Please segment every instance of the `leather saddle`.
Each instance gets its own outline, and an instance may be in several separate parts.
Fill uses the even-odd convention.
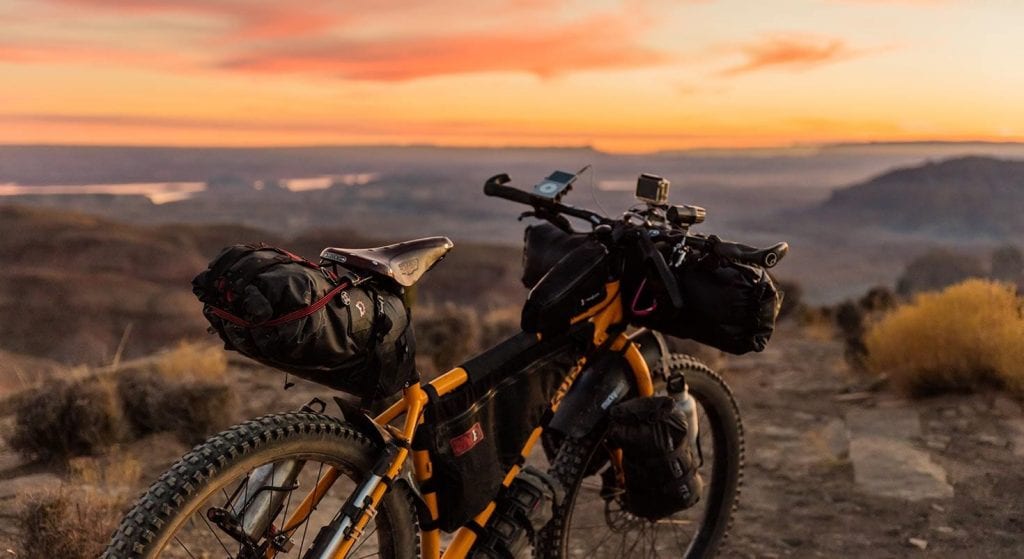
[[[440,236],[412,240],[380,247],[360,249],[350,249],[333,247],[325,248],[320,255],[321,259],[336,263],[356,271],[369,272],[390,278],[400,285],[406,287],[412,286],[453,248],[453,242],[447,237]]]

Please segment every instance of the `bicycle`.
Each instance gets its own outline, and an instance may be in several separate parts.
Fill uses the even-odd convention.
[[[375,416],[339,397],[340,417],[327,414],[323,401],[314,400],[296,412],[268,415],[228,429],[194,448],[158,479],[124,517],[103,557],[230,557],[251,559],[269,557],[334,558],[371,556],[438,559],[492,556],[482,542],[496,537],[492,528],[525,470],[534,471],[526,462],[539,441],[550,456],[547,474],[565,492],[551,504],[551,518],[527,534],[536,556],[651,556],[667,553],[691,558],[713,556],[725,539],[739,492],[743,459],[743,433],[737,404],[723,379],[692,357],[668,354],[659,335],[644,328],[627,334],[629,305],[623,298],[622,278],[613,273],[601,279],[601,299],[583,302],[586,309],[567,318],[562,332],[521,333],[427,383],[416,380],[402,388],[399,399]],[[621,488],[615,489],[616,451],[603,445],[610,405],[628,398],[650,396],[679,381],[699,408],[699,427],[692,430],[706,480],[698,506],[653,523],[622,510]],[[530,214],[571,232],[567,217],[580,219],[592,227],[585,237],[612,254],[626,246],[650,245],[652,236],[693,253],[713,253],[732,260],[771,267],[787,253],[785,242],[764,250],[689,233],[688,226],[703,220],[703,210],[692,206],[667,206],[661,194],[615,220],[560,202],[571,182],[531,193],[511,187],[507,174],[488,179],[484,194],[531,206]],[[496,417],[517,417],[524,423],[514,456],[502,455],[500,486],[482,491],[470,488],[453,500],[441,453],[422,441],[437,434],[445,404],[462,397],[459,407],[477,410],[485,398],[469,388],[481,389],[501,407],[487,412]],[[409,286],[446,254],[452,243],[442,237],[369,250],[325,249],[355,265],[364,259],[367,273],[398,274]],[[522,411],[521,402],[493,397],[503,389],[537,373],[523,371],[549,370],[547,400],[538,408]],[[448,441],[455,453],[481,443],[503,445],[503,440],[480,426],[494,427],[486,417]],[[440,508],[470,510],[470,519],[453,527]],[[654,252],[656,273],[671,283],[664,257]],[[604,534],[592,550],[590,522]],[[455,532],[443,547],[441,530]]]

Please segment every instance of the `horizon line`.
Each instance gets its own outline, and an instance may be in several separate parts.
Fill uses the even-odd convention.
[[[778,151],[858,147],[941,146],[974,145],[999,146],[1024,146],[1024,140],[992,140],[974,139],[960,140],[922,139],[918,140],[880,140],[809,143],[796,143],[769,145],[684,147],[641,151],[622,151],[601,149],[589,144],[573,145],[473,145],[430,143],[344,143],[298,144],[226,145],[197,144],[191,145],[167,144],[150,144],[10,143],[0,142],[0,148],[70,148],[199,150],[291,150],[314,149],[415,149],[511,151],[565,151],[586,150],[608,155],[635,156],[686,153],[748,151]]]

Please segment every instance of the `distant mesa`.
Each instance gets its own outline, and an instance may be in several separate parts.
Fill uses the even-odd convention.
[[[1024,160],[1012,160],[970,156],[923,164],[919,166],[898,169],[884,173],[865,182],[837,190],[824,202],[804,215],[819,226],[823,223],[845,226],[879,228],[898,232],[946,238],[954,237],[1002,239],[1024,235]]]

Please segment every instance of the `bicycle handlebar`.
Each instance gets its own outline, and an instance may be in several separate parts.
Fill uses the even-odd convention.
[[[591,211],[567,205],[508,186],[511,181],[509,175],[503,173],[492,177],[486,181],[484,188],[485,195],[504,199],[531,206],[540,213],[549,213],[553,216],[566,215],[578,218],[595,225],[616,223],[611,220]],[[686,245],[704,252],[710,252],[720,257],[747,264],[757,265],[767,268],[774,267],[788,252],[788,244],[782,241],[770,247],[761,249],[744,244],[721,240],[715,236],[687,235],[683,238]]]
[[[781,242],[769,247],[761,249],[735,242],[721,240],[714,236],[706,237],[694,235],[688,235],[685,240],[686,245],[705,251],[709,251],[723,258],[743,263],[757,265],[766,268],[772,268],[788,253],[789,245],[785,242]]]
[[[506,185],[511,182],[510,176],[503,173],[492,177],[485,182],[484,191],[485,195],[495,197],[502,198],[519,203],[532,206],[537,210],[572,216],[589,222],[594,225],[611,222],[599,214],[583,209],[563,204],[550,199],[541,197]]]

